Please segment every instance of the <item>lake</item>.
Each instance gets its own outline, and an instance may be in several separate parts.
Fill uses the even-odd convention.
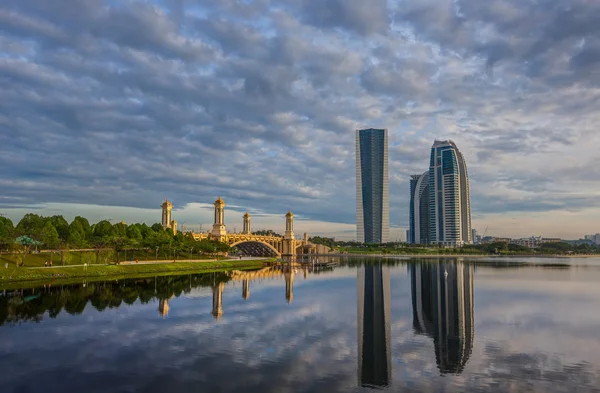
[[[254,272],[217,273],[44,286],[0,291],[0,385],[3,392],[351,392],[378,389],[407,392],[600,392],[600,258],[480,259],[355,259],[345,259],[333,269],[265,269]]]

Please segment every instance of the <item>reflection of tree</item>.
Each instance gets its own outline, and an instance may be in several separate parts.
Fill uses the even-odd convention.
[[[25,322],[34,322],[41,321],[46,312],[50,318],[55,318],[63,310],[72,315],[81,314],[89,302],[98,311],[120,307],[123,303],[131,305],[138,300],[142,303],[148,303],[155,300],[169,299],[174,296],[178,297],[198,287],[211,287],[216,283],[224,283],[230,280],[226,273],[208,273],[206,274],[172,276],[104,282],[98,282],[88,285],[78,284],[59,286],[50,286],[19,290],[0,292],[0,325]]]

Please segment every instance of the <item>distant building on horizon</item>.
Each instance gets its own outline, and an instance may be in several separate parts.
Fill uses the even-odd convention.
[[[585,240],[588,240],[593,242],[594,244],[599,245],[600,245],[600,233],[596,233],[595,235],[585,235]]]
[[[407,242],[413,244],[429,244],[430,240],[430,227],[429,223],[430,197],[429,192],[430,188],[429,183],[429,171],[419,175],[412,175],[410,182],[410,199],[409,226]]]
[[[389,242],[389,195],[388,162],[388,146],[387,129],[370,129],[356,130],[356,207],[357,241],[364,243],[374,243],[379,244]]]
[[[431,149],[429,175],[429,210],[430,243],[445,246],[454,247],[472,243],[470,198],[468,174],[465,159],[453,141],[435,141]]]

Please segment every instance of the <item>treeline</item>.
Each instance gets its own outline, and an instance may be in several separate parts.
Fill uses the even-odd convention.
[[[144,223],[137,223],[128,225],[124,223],[111,224],[108,220],[103,220],[91,225],[86,218],[78,216],[69,224],[62,215],[46,217],[31,213],[25,215],[16,226],[7,217],[0,217],[0,249],[24,254],[31,251],[34,247],[55,250],[81,249],[86,248],[98,250],[97,257],[102,249],[110,248],[116,253],[116,261],[119,262],[119,255],[121,251],[129,249],[162,249],[166,247],[174,252],[191,250],[195,252],[208,253],[225,252],[229,250],[229,246],[224,243],[208,240],[196,241],[191,234],[175,233],[170,229],[164,229],[161,224],[157,223],[150,226]]]
[[[503,242],[499,242],[477,245],[466,245],[462,247],[452,248],[440,248],[433,245],[415,244],[411,244],[400,242],[391,242],[383,244],[373,244],[361,243],[354,241],[337,241],[333,238],[314,236],[309,239],[312,243],[325,245],[333,249],[337,249],[341,251],[364,253],[399,254],[426,254],[431,253],[434,249],[436,254],[539,254],[593,254],[600,253],[600,247],[596,245],[586,243],[578,244],[573,244],[565,242],[547,243],[543,243],[538,249],[533,249],[520,245]]]
[[[539,248],[533,249],[520,245],[503,242],[496,242],[492,243],[479,245],[467,245],[462,248],[480,250],[487,253],[519,253],[542,254],[593,254],[600,253],[600,247],[586,243],[580,244],[573,244],[565,242],[542,243]]]
[[[226,273],[207,273],[192,275],[159,277],[153,278],[91,283],[87,285],[78,284],[74,285],[49,286],[38,288],[0,292],[0,325],[27,322],[40,322],[47,312],[50,318],[55,318],[63,311],[72,315],[81,314],[88,304],[97,310],[102,311],[108,308],[116,308],[122,305],[130,305],[139,300],[143,304],[156,300],[162,300],[188,293],[194,288],[207,287],[231,280]]]

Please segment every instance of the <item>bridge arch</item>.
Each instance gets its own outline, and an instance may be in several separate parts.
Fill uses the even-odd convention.
[[[241,250],[244,254],[252,256],[273,256],[280,257],[281,253],[274,247],[266,242],[258,240],[242,240],[230,244],[230,247],[236,247]]]

